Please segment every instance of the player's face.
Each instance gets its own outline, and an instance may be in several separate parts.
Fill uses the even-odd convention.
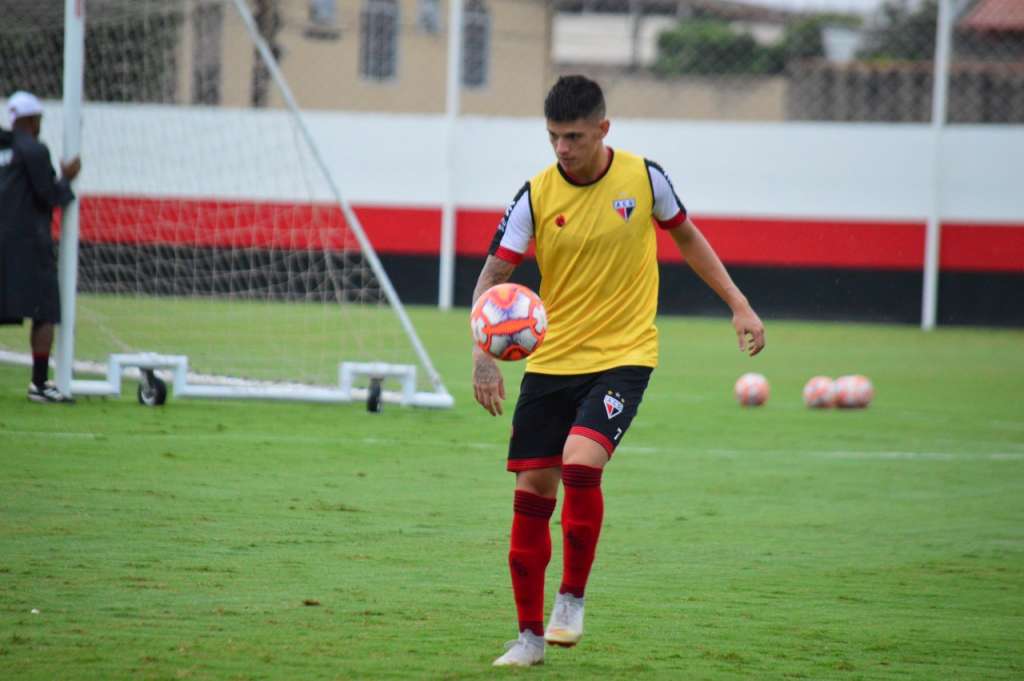
[[[547,121],[549,139],[559,163],[566,172],[576,177],[588,180],[595,176],[604,169],[605,161],[603,140],[609,130],[609,120],[592,118],[566,122]]]

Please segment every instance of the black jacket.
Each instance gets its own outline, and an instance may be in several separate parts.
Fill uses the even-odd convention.
[[[57,180],[47,147],[25,132],[0,130],[0,241],[36,234],[41,231],[49,236],[53,208],[69,204],[75,198],[66,179]]]
[[[24,317],[59,322],[59,305],[56,292],[56,261],[51,233],[52,211],[59,206],[65,206],[75,198],[66,179],[57,179],[47,147],[25,132],[0,130],[0,322]]]

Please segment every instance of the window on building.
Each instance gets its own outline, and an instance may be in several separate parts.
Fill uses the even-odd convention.
[[[305,31],[307,37],[322,39],[335,39],[341,36],[337,18],[337,0],[308,0],[308,21]]]
[[[311,23],[315,24],[332,26],[337,24],[336,0],[309,0],[309,18]]]
[[[462,82],[466,88],[478,88],[486,86],[488,82],[490,61],[491,24],[490,13],[484,0],[466,0],[463,13],[463,49]]]
[[[397,0],[364,0],[360,21],[361,40],[360,51],[360,72],[363,77],[374,80],[390,80],[397,76],[397,58],[399,31],[399,9]]]
[[[428,33],[435,34],[439,32],[441,27],[441,13],[440,0],[418,0],[418,9],[417,24],[421,30]]]

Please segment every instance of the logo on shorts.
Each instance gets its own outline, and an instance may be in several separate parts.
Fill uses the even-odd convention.
[[[607,417],[610,420],[619,415],[624,410],[624,405],[622,401],[618,399],[619,395],[617,392],[615,397],[611,393],[605,395],[603,401]]]
[[[632,198],[620,199],[613,201],[613,208],[624,220],[628,222],[637,205],[636,199]]]

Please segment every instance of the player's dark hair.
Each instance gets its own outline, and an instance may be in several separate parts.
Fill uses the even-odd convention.
[[[595,82],[581,75],[561,76],[547,94],[544,105],[545,118],[553,122],[564,123],[582,119],[596,118],[604,119],[606,111],[604,96],[600,86]]]

